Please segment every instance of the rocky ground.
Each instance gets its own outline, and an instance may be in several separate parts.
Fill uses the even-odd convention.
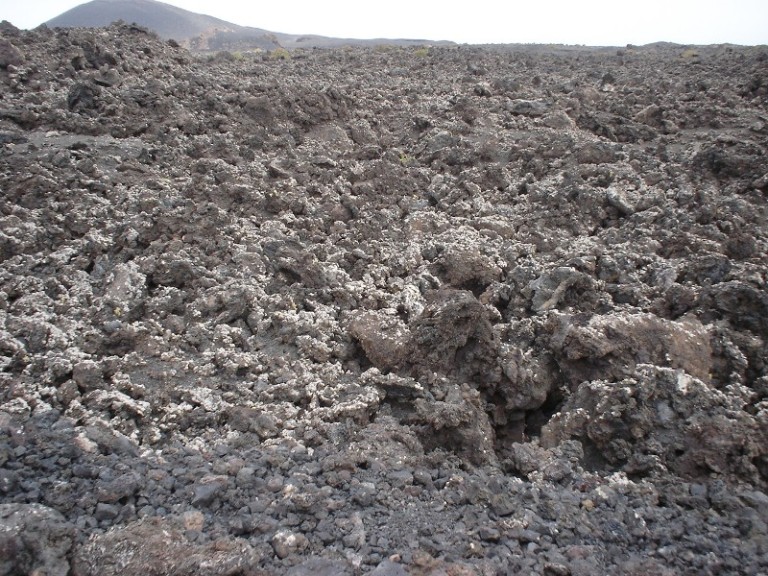
[[[0,37],[0,575],[404,575],[768,574],[768,345],[767,242],[768,48],[660,46],[596,50],[555,47],[446,47],[353,49],[198,57],[137,27],[21,32],[4,22]]]

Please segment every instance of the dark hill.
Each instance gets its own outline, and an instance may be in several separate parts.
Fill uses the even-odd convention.
[[[138,24],[155,32],[163,38],[175,40],[187,47],[197,50],[223,50],[232,49],[243,50],[259,48],[269,50],[279,47],[289,48],[334,47],[345,45],[370,45],[385,44],[408,45],[436,44],[426,40],[391,40],[377,39],[365,40],[332,38],[314,35],[301,35],[278,33],[252,27],[242,26],[210,16],[196,13],[154,0],[93,0],[65,12],[45,23],[50,27],[102,27],[118,21]]]
[[[154,0],[94,0],[78,6],[46,22],[49,27],[102,27],[120,20],[141,25],[152,30],[163,38],[176,40],[191,47],[204,49],[209,47],[211,38],[223,35],[234,35],[247,41],[251,47],[272,48],[276,46],[276,38],[265,30],[241,26],[210,16],[196,13]]]
[[[106,26],[117,20],[136,23],[154,30],[162,37],[175,39],[197,36],[213,29],[225,31],[242,29],[243,27],[209,16],[195,13],[167,4],[150,0],[94,0],[69,10],[47,22],[49,27],[95,27]]]

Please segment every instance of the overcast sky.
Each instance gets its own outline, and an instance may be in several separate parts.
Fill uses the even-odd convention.
[[[768,0],[636,0],[629,2],[618,0],[470,0],[452,4],[445,1],[409,0],[364,1],[360,0],[269,0],[261,2],[246,2],[240,0],[168,0],[167,3],[239,24],[280,32],[302,34],[311,33],[339,37],[372,38],[379,37],[439,40],[444,39],[464,43],[556,43],[618,46],[666,41],[688,44],[733,43],[747,45],[768,44]],[[0,0],[0,20],[8,20],[20,28],[32,28],[83,2],[79,0]]]

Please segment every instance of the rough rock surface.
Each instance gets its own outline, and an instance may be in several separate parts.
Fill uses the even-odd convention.
[[[198,57],[135,26],[22,32],[5,23],[0,32],[0,574],[414,574],[768,574],[768,370],[767,217],[768,52],[763,48],[649,46],[619,50],[521,46],[392,48],[296,51],[289,58],[260,55]]]

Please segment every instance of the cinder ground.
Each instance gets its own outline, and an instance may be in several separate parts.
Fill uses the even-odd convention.
[[[21,32],[3,23],[0,39],[0,576],[37,572],[49,575],[419,575],[768,574],[768,311],[766,241],[768,51],[764,48],[651,46],[595,50],[542,47],[424,47],[296,51],[287,60],[254,53],[197,57],[138,28]]]

